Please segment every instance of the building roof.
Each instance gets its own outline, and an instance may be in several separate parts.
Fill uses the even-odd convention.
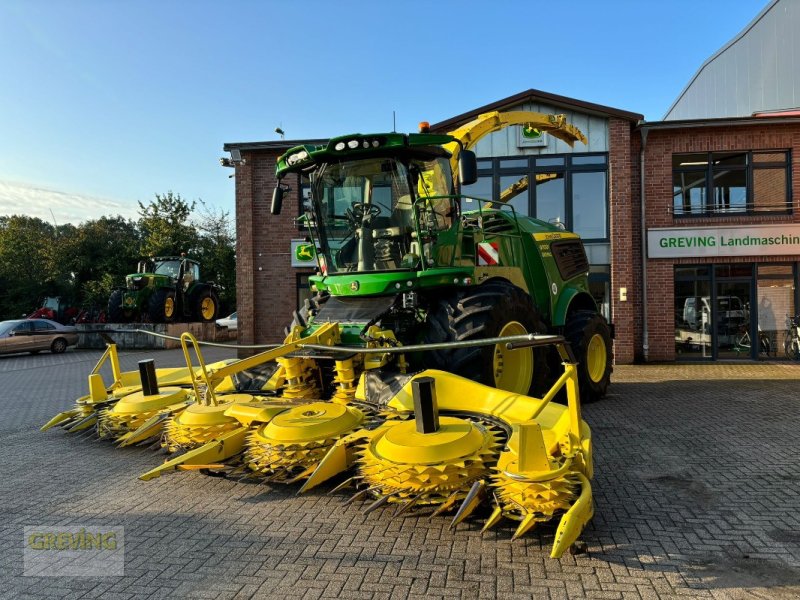
[[[431,131],[449,131],[464,123],[469,121],[486,112],[503,110],[525,102],[541,102],[588,114],[604,117],[615,117],[634,122],[638,122],[644,119],[643,115],[627,111],[554,94],[534,89],[529,89],[522,92],[431,125]]]
[[[638,125],[637,130],[649,130],[705,128],[710,127],[743,126],[753,125],[762,127],[766,125],[781,124],[800,124],[800,112],[793,113],[785,112],[759,113],[753,116],[698,119],[689,119],[642,122]]]
[[[665,113],[663,120],[695,118],[702,119],[735,116],[747,116],[759,112],[791,109],[797,106],[796,99],[800,91],[800,79],[797,75],[796,65],[800,59],[800,45],[794,42],[795,32],[800,24],[800,3],[795,0],[771,0],[744,29],[703,63]]]

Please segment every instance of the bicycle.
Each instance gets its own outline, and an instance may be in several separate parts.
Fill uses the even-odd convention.
[[[796,360],[800,359],[800,314],[790,318],[787,314],[787,329],[785,333],[784,348],[785,354],[787,358]]]
[[[749,352],[751,345],[751,340],[749,332],[749,328],[745,325],[741,325],[739,329],[739,335],[736,337],[734,347],[738,355],[739,352],[745,349]],[[769,357],[772,351],[770,338],[768,334],[762,331],[759,326],[758,334],[759,338],[759,353]]]

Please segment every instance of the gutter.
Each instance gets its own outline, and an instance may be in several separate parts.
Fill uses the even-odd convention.
[[[642,307],[643,337],[642,346],[644,362],[648,362],[649,354],[648,304],[647,301],[647,246],[646,223],[645,166],[645,153],[648,131],[646,127],[640,129],[642,145],[640,151],[640,206],[641,214],[640,218],[641,226],[641,249],[642,271]]]

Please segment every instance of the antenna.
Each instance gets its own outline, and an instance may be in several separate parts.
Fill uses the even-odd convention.
[[[48,209],[51,214],[56,231],[57,233],[58,226],[53,212],[52,209]]]

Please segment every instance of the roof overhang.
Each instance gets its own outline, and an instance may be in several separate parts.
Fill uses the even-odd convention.
[[[640,114],[541,91],[534,89],[529,89],[525,91],[431,125],[431,131],[449,131],[454,129],[458,126],[475,118],[481,114],[492,111],[502,111],[526,102],[533,102],[549,104],[555,107],[605,118],[613,117],[637,123],[643,120],[644,116]]]

